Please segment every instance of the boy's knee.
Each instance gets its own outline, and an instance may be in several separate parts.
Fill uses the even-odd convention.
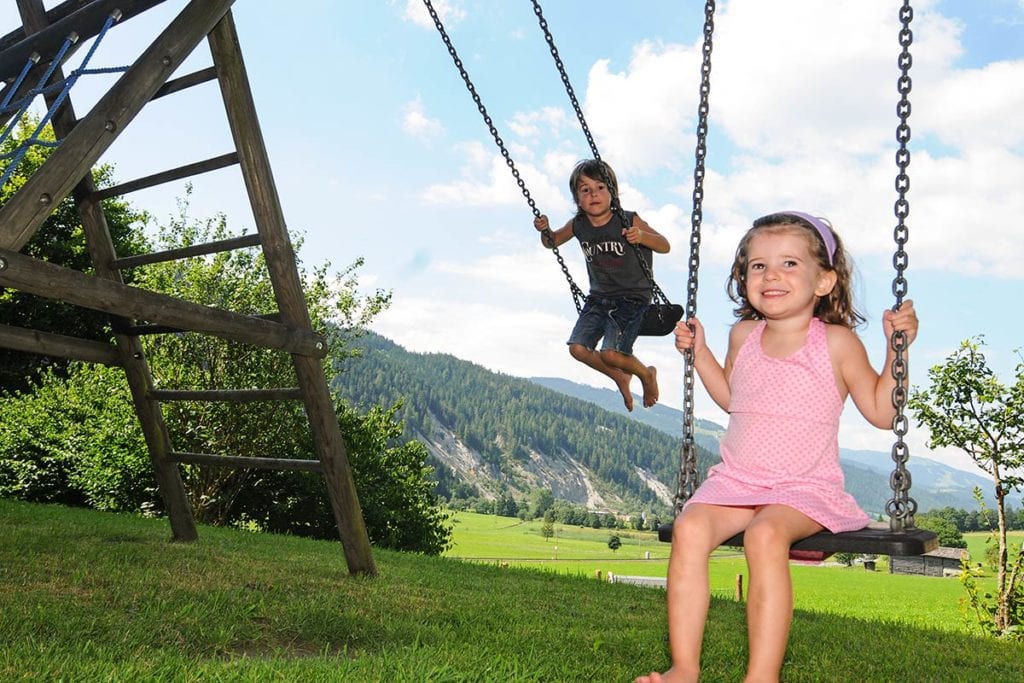
[[[605,364],[617,367],[622,365],[624,356],[621,352],[611,349],[604,349],[600,351],[600,355]]]

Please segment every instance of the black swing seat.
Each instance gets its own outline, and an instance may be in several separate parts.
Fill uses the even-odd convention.
[[[837,533],[823,531],[798,541],[791,546],[792,551],[830,554],[838,552],[865,554],[906,556],[917,556],[936,549],[939,545],[937,535],[930,530],[917,528],[901,531],[892,531],[887,524],[878,522],[859,530]],[[659,541],[672,542],[672,523],[658,526]],[[743,547],[743,532],[723,542],[722,546]]]

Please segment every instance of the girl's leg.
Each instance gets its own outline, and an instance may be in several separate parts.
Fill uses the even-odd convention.
[[[750,646],[746,682],[778,681],[785,653],[792,616],[793,601],[788,552],[793,542],[822,530],[822,526],[794,508],[783,505],[769,505],[758,509],[744,532],[744,549],[750,574],[747,607],[748,634]]]
[[[633,396],[630,389],[632,375],[619,368],[606,363],[601,352],[586,347],[580,344],[572,343],[569,347],[570,354],[577,360],[607,376],[614,381],[623,398],[624,404],[628,411],[633,411]]]
[[[668,571],[667,595],[669,636],[673,668],[663,674],[655,673],[637,678],[636,683],[697,681],[700,669],[699,663],[705,622],[710,599],[708,564],[710,554],[720,543],[744,529],[755,514],[753,509],[695,503],[688,506],[676,519],[673,525],[672,547]]]

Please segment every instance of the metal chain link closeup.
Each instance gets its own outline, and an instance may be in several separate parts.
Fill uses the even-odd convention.
[[[705,21],[703,30],[702,60],[698,112],[697,135],[692,201],[690,249],[687,293],[684,320],[688,321],[696,315],[702,216],[703,186],[707,148],[711,63],[713,44],[715,1],[709,0],[705,3]],[[677,515],[681,510],[683,505],[693,494],[699,484],[694,428],[694,399],[693,359],[691,350],[685,356],[684,370],[683,441],[681,446],[679,479],[674,503]]]
[[[899,123],[896,129],[896,138],[900,145],[895,156],[898,172],[895,182],[898,197],[893,208],[898,223],[893,231],[896,245],[893,261],[896,274],[891,285],[895,298],[894,312],[901,307],[908,289],[904,273],[908,265],[908,256],[905,247],[910,233],[905,222],[911,209],[907,197],[911,184],[907,172],[910,161],[909,141],[911,137],[909,122],[911,107],[909,96],[912,85],[910,70],[912,63],[910,48],[913,38],[910,26],[914,14],[909,0],[905,0],[899,12],[900,23],[899,43],[902,48],[898,58],[900,72],[897,87],[900,97],[897,107]],[[887,503],[886,510],[890,517],[890,530],[900,531],[914,528],[914,517],[917,507],[916,501],[909,496],[911,477],[906,465],[909,458],[909,450],[904,440],[908,430],[908,422],[905,412],[908,378],[906,357],[907,339],[904,331],[895,331],[891,343],[895,356],[890,370],[896,382],[891,398],[897,411],[893,421],[894,442],[891,453],[895,467],[889,478],[893,496]]]
[[[465,67],[444,27],[440,18],[430,0],[423,0],[433,22],[447,49],[491,135],[522,193],[536,218],[542,215],[530,193],[499,133],[474,86]],[[554,254],[563,273],[567,280],[578,313],[582,312],[582,302],[586,295],[573,279],[564,260],[556,246],[552,246],[551,250]],[[553,233],[549,230],[544,231],[544,235],[553,245]]]

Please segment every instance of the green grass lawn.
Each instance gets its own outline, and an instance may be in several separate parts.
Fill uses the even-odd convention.
[[[581,577],[540,570],[374,550],[380,576],[372,579],[348,576],[338,543],[202,527],[198,543],[170,543],[167,521],[0,500],[0,681],[260,681],[601,682],[630,681],[639,672],[666,665],[664,596],[661,590],[595,581],[586,570]],[[893,621],[907,614],[913,603],[933,601],[935,586],[955,586],[957,582],[821,567],[794,567],[795,578],[832,596],[834,609],[798,607],[784,671],[784,681],[953,681],[1018,682],[1023,679],[1024,645],[1001,642],[947,628],[921,617],[917,625]],[[711,607],[703,664],[707,681],[740,681],[746,645],[743,604],[717,597]],[[582,532],[559,534],[559,554],[580,551],[579,561],[604,562]],[[891,601],[883,616],[845,615],[840,594],[861,605]],[[461,551],[495,547],[495,538],[473,541],[458,532]],[[623,553],[641,553],[646,542],[638,538],[607,560],[629,564]],[[716,559],[727,578],[736,559]],[[896,588],[882,593],[883,579],[895,579]],[[459,529],[475,523],[460,516]]]
[[[516,519],[460,511],[454,518],[453,548],[446,554],[450,557],[485,563],[534,568],[584,577],[596,577],[595,573],[660,577],[666,576],[670,544],[659,542],[655,532],[581,528],[555,524],[557,537],[543,539],[541,521],[522,522]],[[875,571],[867,571],[860,565],[841,567],[833,564],[793,564],[792,569],[796,608],[867,619],[892,620],[919,626],[963,633],[979,633],[972,618],[964,612],[960,601],[966,594],[958,579],[893,575],[888,573],[887,558],[880,558]],[[737,575],[743,574],[746,587],[746,569],[741,550],[723,548],[716,552],[710,564],[710,584],[714,594],[727,599],[734,595]],[[973,557],[983,553],[984,534],[969,534],[967,538]],[[612,552],[606,543],[613,533],[620,537],[623,546]],[[992,571],[978,581],[983,588],[993,589],[995,580]],[[1018,546],[1024,535],[1018,532],[1015,536]]]

